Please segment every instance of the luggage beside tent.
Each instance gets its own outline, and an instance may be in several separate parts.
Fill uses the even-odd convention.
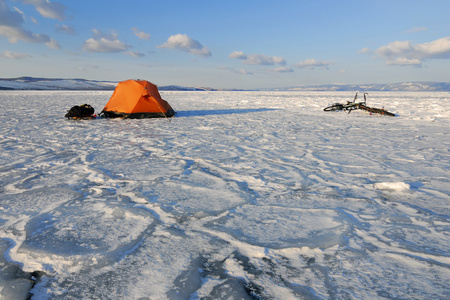
[[[119,83],[109,101],[103,109],[101,113],[101,116],[115,118],[115,117],[132,118],[146,118],[169,117],[173,117],[175,113],[169,103],[163,99],[162,99],[156,86],[156,85],[144,80],[128,80]]]
[[[90,119],[95,117],[94,114],[94,109],[91,105],[87,104],[82,104],[84,105],[78,105],[74,106],[66,113],[65,117],[69,119]]]

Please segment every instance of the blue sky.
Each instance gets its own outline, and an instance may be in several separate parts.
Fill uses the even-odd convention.
[[[338,83],[356,84],[369,83],[389,83],[411,81],[450,81],[450,1],[446,0],[341,0],[292,1],[242,0],[217,1],[213,0],[108,1],[88,0],[0,0],[0,78],[25,76],[63,78],[80,78],[118,81],[134,78],[146,79],[158,85],[176,85],[221,88],[269,88]]]

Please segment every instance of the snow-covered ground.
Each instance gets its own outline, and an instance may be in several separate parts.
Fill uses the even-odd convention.
[[[371,115],[363,111],[343,112],[323,112],[328,104],[353,100],[353,92],[161,92],[163,96],[179,114],[173,119],[124,120],[120,119],[68,120],[63,117],[70,106],[89,103],[100,112],[113,92],[3,91],[0,95],[0,239],[0,294],[6,299],[26,299],[30,287],[33,299],[446,299],[450,293],[450,93],[374,92],[369,94],[368,105],[393,111],[397,117]]]

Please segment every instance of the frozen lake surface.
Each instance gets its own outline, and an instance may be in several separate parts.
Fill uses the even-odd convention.
[[[120,119],[68,120],[62,117],[71,106],[87,103],[100,112],[113,92],[0,91],[0,132],[0,298],[11,299],[40,299],[421,299],[449,299],[450,292],[450,93],[400,92],[370,92],[367,105],[390,110],[396,117],[372,115],[362,111],[344,112],[323,112],[324,106],[353,99],[353,92],[161,92],[178,114],[174,119],[124,120]]]

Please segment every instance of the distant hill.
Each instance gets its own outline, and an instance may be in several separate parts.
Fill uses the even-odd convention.
[[[0,89],[3,90],[113,90],[117,84],[117,82],[103,81],[99,81],[80,79],[71,79],[49,78],[21,77],[17,78],[0,78]]]
[[[0,78],[0,90],[114,90],[118,82],[114,81],[101,81],[80,79],[45,78],[27,77],[21,77],[17,78]],[[450,91],[450,83],[442,82],[406,82],[404,83],[378,84],[359,84],[355,85],[339,84],[301,86],[267,89],[260,89],[263,90],[288,91]],[[203,87],[186,87],[175,85],[157,86],[160,91],[217,91],[218,89]]]
[[[378,84],[358,84],[354,85],[342,84],[317,85],[307,86],[301,86],[282,88],[275,90],[286,91],[450,91],[450,83],[442,82],[406,82],[402,83]]]
[[[0,78],[0,90],[114,90],[118,83],[117,81],[101,81],[81,79],[44,78],[27,77],[21,77],[17,78]],[[207,88],[185,87],[174,85],[168,86],[159,86],[158,89],[162,91],[212,91],[216,89]]]

